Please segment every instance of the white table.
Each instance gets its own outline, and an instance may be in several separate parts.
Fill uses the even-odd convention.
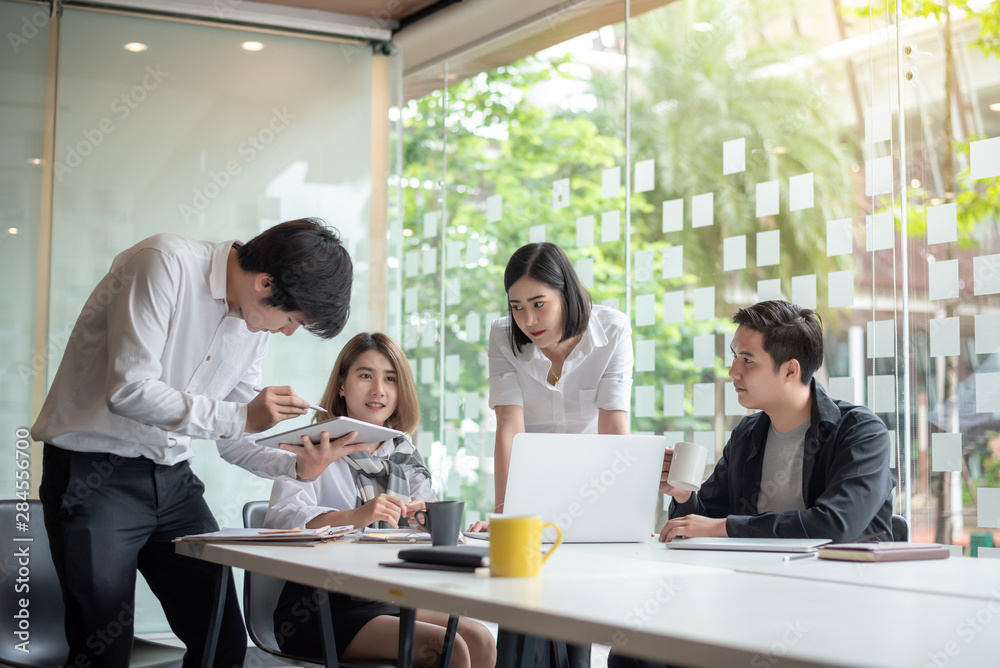
[[[746,553],[699,553],[711,566],[693,564],[691,553],[656,552],[657,545],[564,545],[552,556],[537,579],[504,579],[449,572],[393,569],[378,566],[378,562],[394,560],[399,546],[332,544],[313,548],[177,544],[182,554],[368,598],[396,603],[405,608],[425,608],[487,620],[515,632],[551,637],[569,642],[609,644],[630,655],[691,666],[896,666],[910,668],[927,665],[994,666],[1000,651],[1000,605],[978,598],[868,586],[863,582],[832,582],[734,570]],[[762,569],[759,558],[780,559],[777,555],[753,554],[743,562]],[[973,626],[989,614],[993,624]]]

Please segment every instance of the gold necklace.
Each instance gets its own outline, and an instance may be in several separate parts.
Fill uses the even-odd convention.
[[[558,386],[560,379],[561,375],[556,373],[550,369],[550,373],[553,377],[555,379],[554,386]]]

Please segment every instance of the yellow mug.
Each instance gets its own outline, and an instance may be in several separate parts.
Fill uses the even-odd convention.
[[[490,534],[490,570],[492,576],[505,577],[534,577],[539,575],[541,566],[562,543],[562,531],[555,523],[542,523],[540,516],[495,516],[490,518],[489,530]],[[541,549],[542,531],[548,527],[554,528],[557,533],[556,541],[546,553],[542,554]]]

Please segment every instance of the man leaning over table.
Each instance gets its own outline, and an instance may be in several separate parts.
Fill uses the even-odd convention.
[[[738,326],[732,342],[733,362],[729,371],[742,407],[759,411],[740,420],[714,470],[698,492],[683,491],[667,484],[672,453],[665,453],[660,489],[672,498],[668,521],[660,532],[660,541],[696,537],[747,537],[824,538],[843,543],[867,536],[891,541],[892,490],[896,484],[889,468],[890,440],[885,424],[867,408],[831,398],[813,376],[823,359],[822,329],[816,312],[776,299],[738,310],[732,319]],[[614,668],[651,664],[612,654],[608,664]]]
[[[31,434],[45,443],[40,498],[66,611],[67,668],[128,667],[132,648],[136,571],[140,571],[160,601],[172,630],[187,645],[184,667],[198,665],[206,644],[216,567],[175,553],[171,538],[219,529],[203,497],[204,486],[191,469],[191,439],[213,439],[222,458],[266,478],[315,479],[331,461],[365,446],[348,445],[352,436],[276,449],[258,446],[244,434],[263,432],[279,422],[306,413],[309,403],[288,387],[269,387],[256,392],[270,333],[292,334],[300,325],[325,339],[342,331],[348,316],[354,266],[335,232],[315,218],[277,224],[248,242],[212,243],[163,234],[150,237],[118,255],[83,307],[48,395]],[[215,664],[216,668],[243,666],[247,641],[231,576]]]

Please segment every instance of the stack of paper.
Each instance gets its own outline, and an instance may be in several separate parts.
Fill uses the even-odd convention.
[[[429,533],[408,528],[402,528],[394,529],[390,528],[382,529],[378,529],[366,527],[359,538],[359,542],[368,543],[372,542],[383,543],[428,543],[432,541]]]
[[[181,537],[173,540],[176,542],[203,542],[226,543],[255,544],[274,544],[306,546],[317,545],[343,538],[354,530],[353,526],[327,527],[313,529],[299,529],[283,530],[252,528],[223,528],[219,531]]]

